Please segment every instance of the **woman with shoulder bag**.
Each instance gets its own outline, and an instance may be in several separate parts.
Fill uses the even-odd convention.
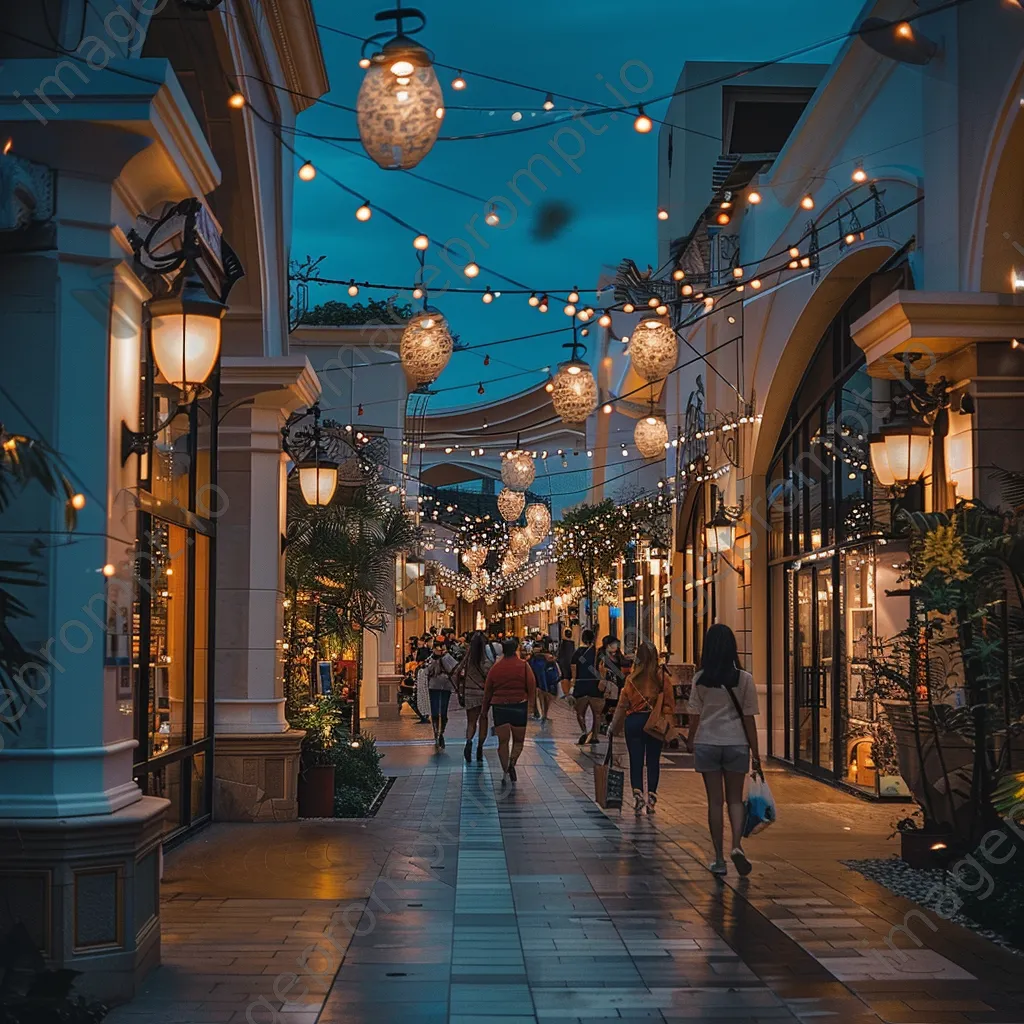
[[[742,848],[745,814],[743,794],[745,777],[752,763],[754,773],[763,779],[754,718],[758,712],[757,694],[752,676],[740,668],[736,639],[731,629],[723,624],[714,624],[707,631],[702,649],[700,670],[695,674],[688,707],[690,718],[687,746],[694,753],[694,769],[702,774],[708,801],[708,823],[715,855],[709,870],[717,876],[728,872],[723,850],[723,807],[727,805],[732,835],[731,859],[740,875],[748,875],[752,868]]]
[[[609,731],[612,736],[624,733],[630,764],[630,778],[636,814],[655,812],[660,774],[660,758],[664,743],[674,737],[674,694],[671,677],[660,665],[657,649],[648,641],[643,641],[638,647],[631,672],[620,693],[617,708]],[[644,796],[644,765],[647,769],[647,797]]]
[[[434,642],[432,657],[427,666],[427,683],[429,694],[431,717],[435,740],[435,749],[445,749],[444,734],[448,719],[448,709],[453,688],[452,675],[459,663],[448,653],[444,641],[437,637]]]

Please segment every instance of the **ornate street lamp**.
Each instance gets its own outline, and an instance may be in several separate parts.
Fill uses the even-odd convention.
[[[337,453],[338,441],[321,427],[321,411],[317,402],[309,410],[292,415],[282,430],[282,448],[293,459],[300,490],[305,502],[312,507],[324,507],[330,504],[335,494],[339,478],[340,459]],[[313,419],[312,427],[294,431],[295,424],[311,415]]]
[[[431,150],[438,136],[445,112],[442,91],[433,67],[430,52],[405,33],[419,33],[426,25],[425,14],[414,8],[402,9],[399,0],[395,10],[378,12],[376,21],[395,21],[396,34],[382,33],[371,37],[363,44],[363,57],[369,64],[357,98],[357,120],[361,142],[368,155],[382,168],[403,170],[415,167]],[[406,30],[406,19],[419,19],[419,26]],[[380,51],[367,58],[367,50],[381,44]]]
[[[629,353],[632,367],[637,374],[649,382],[661,380],[675,367],[678,357],[678,337],[666,318],[644,317],[636,326],[631,336]]]
[[[184,395],[200,393],[215,367],[221,346],[221,321],[227,309],[226,304],[210,296],[194,269],[182,276],[180,289],[176,295],[150,301],[147,307],[150,320],[150,341],[154,361],[160,374]]]
[[[736,520],[726,510],[720,493],[717,511],[712,518],[705,525],[705,547],[711,555],[723,555],[733,548],[735,541],[735,528]]]
[[[570,359],[560,364],[552,382],[552,404],[557,415],[567,424],[583,423],[598,406],[598,386],[589,365],[582,358],[586,351],[585,346],[578,342],[574,324],[574,341],[562,347],[571,348]]]

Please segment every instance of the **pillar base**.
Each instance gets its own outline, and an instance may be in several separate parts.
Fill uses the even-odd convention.
[[[282,733],[250,734],[228,734],[215,736],[213,816],[216,821],[253,822],[292,821],[297,819],[297,785],[301,744],[306,732],[299,730],[290,730]]]
[[[392,721],[399,719],[401,709],[398,703],[398,691],[402,676],[394,674],[380,674],[378,678],[378,719]]]
[[[0,936],[21,922],[51,968],[81,972],[75,983],[75,993],[110,1004],[132,1000],[148,972],[160,963],[160,914],[159,887],[163,820],[170,801],[153,797],[144,797],[112,814],[44,819],[0,818]]]

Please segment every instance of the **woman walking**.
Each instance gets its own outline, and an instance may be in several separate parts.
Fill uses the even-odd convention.
[[[660,759],[664,742],[644,731],[661,698],[662,707],[672,712],[675,700],[671,676],[660,664],[657,649],[648,641],[643,641],[638,648],[630,675],[623,685],[610,731],[613,736],[624,732],[629,758],[631,784],[636,814],[655,812],[660,775]],[[644,793],[644,769],[646,765],[646,797]]]
[[[625,682],[625,659],[621,652],[618,638],[608,635],[603,638],[597,661],[599,676],[599,688],[604,699],[603,720],[610,728],[618,702],[621,689]]]
[[[693,751],[695,770],[702,774],[708,800],[708,823],[715,855],[709,870],[718,876],[728,873],[723,848],[723,807],[727,805],[732,837],[731,859],[740,875],[748,875],[752,868],[742,848],[745,813],[743,795],[745,776],[750,767],[763,779],[754,717],[758,712],[757,694],[752,676],[740,668],[736,639],[731,629],[722,623],[708,628],[702,649],[700,670],[695,674],[688,709],[690,721],[687,745]]]
[[[493,710],[494,730],[498,740],[498,750],[502,771],[502,787],[517,781],[516,764],[524,745],[529,707],[536,701],[536,681],[529,664],[517,656],[518,640],[512,636],[502,643],[503,657],[488,671],[481,711],[482,728],[486,729],[488,709]]]
[[[487,674],[494,662],[490,649],[483,632],[477,630],[472,636],[466,653],[456,673],[456,677],[467,716],[466,739],[464,750],[464,758],[467,763],[471,762],[473,742],[474,736],[479,732],[476,749],[476,761],[483,761],[483,748],[486,737],[486,718],[481,726],[481,711]]]
[[[444,733],[448,719],[448,709],[453,688],[452,675],[459,663],[447,651],[444,641],[438,636],[434,641],[432,656],[426,671],[431,713],[431,720],[435,741],[435,749],[445,749]]]
[[[600,690],[593,631],[588,629],[583,631],[581,635],[582,646],[572,655],[571,663],[573,687],[572,691],[575,702],[575,709],[579,724],[583,731],[577,743],[582,746],[588,742],[597,744],[600,720],[604,707],[604,698]],[[586,715],[588,708],[592,713],[592,727],[588,729]]]

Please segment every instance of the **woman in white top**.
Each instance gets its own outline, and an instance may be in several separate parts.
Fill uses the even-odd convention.
[[[687,745],[694,754],[694,768],[703,775],[708,803],[708,823],[716,857],[710,867],[712,874],[723,875],[728,872],[723,850],[723,804],[727,804],[732,833],[731,859],[740,875],[750,874],[751,865],[742,848],[745,813],[743,798],[744,780],[752,759],[754,772],[762,777],[754,718],[758,711],[757,695],[751,674],[740,669],[736,639],[731,629],[723,624],[714,624],[707,630],[701,654],[701,667],[694,677],[688,708],[690,718]]]

